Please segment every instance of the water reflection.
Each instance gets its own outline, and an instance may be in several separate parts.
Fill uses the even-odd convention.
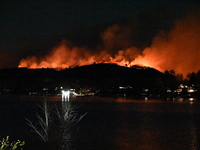
[[[122,103],[120,102],[127,103],[160,103],[167,102],[163,99],[149,99],[146,97],[143,99],[138,99],[126,98],[118,97],[120,98],[116,98],[115,102],[119,102]]]
[[[125,104],[126,100],[119,98],[118,97],[117,102],[123,102],[125,103],[119,104],[117,109],[123,112],[128,112],[131,114],[118,114],[117,118],[122,122],[117,123],[116,125],[117,130],[117,134],[115,138],[115,146],[117,150],[126,150],[139,149],[143,149],[147,150],[149,149],[153,149],[155,150],[154,146],[158,143],[156,142],[155,137],[160,134],[156,131],[156,125],[155,120],[151,118],[147,112],[150,112],[152,108],[145,104],[145,100],[139,100],[139,104],[142,104],[136,109],[130,109],[132,108]],[[132,105],[133,103],[132,107],[137,106],[135,104],[138,100],[130,101]],[[144,113],[140,115],[135,115],[136,111],[144,112]],[[151,127],[154,126],[153,128]]]
[[[195,103],[197,99],[195,98],[189,97],[191,98],[174,98],[171,100],[175,103],[185,103],[194,104],[194,101]],[[167,100],[169,101],[172,99],[168,98]]]
[[[115,140],[116,150],[127,150],[138,149],[145,150],[180,149],[184,149],[199,150],[199,136],[197,123],[197,118],[194,117],[197,111],[199,103],[196,99],[177,99],[173,101],[171,99],[167,104],[165,100],[130,100],[118,98],[117,101],[122,104],[118,104],[118,109],[123,112],[127,111],[129,114],[122,114],[117,117],[124,122],[116,125],[118,126],[117,135]],[[128,105],[127,101],[130,103]],[[192,103],[194,105],[189,105]],[[129,115],[130,113],[133,115]],[[130,104],[132,107],[131,109]]]
[[[191,150],[198,150],[199,148],[199,144],[198,139],[197,135],[198,137],[197,132],[197,128],[193,122],[192,121],[189,127],[189,128],[191,135],[191,142],[190,140],[191,146]]]
[[[138,116],[140,117],[133,118],[130,116],[120,116],[124,118],[121,118],[121,120],[126,120],[126,122],[122,124],[118,124],[120,125],[118,128],[117,135],[115,141],[116,149],[119,150],[131,150],[135,149],[140,150],[159,150],[163,149],[163,145],[159,143],[159,139],[163,138],[162,137],[162,133],[160,131],[159,127],[154,119],[147,114],[145,112],[145,114]]]
[[[170,150],[174,149],[177,150],[188,149],[195,150],[199,149],[199,125],[200,121],[198,117],[200,113],[200,104],[198,100],[192,99],[170,99],[166,100],[158,99],[145,99],[112,98],[96,97],[78,97],[74,98],[70,97],[70,100],[75,101],[79,101],[84,103],[84,109],[79,112],[88,112],[87,116],[81,124],[82,131],[81,132],[81,137],[77,136],[73,133],[64,132],[63,137],[63,147],[67,148],[70,140],[74,135],[74,141],[72,143],[76,145],[81,141],[81,150],[105,149],[110,146],[110,149],[121,150],[134,150],[132,149],[141,150],[163,150],[161,149]],[[62,114],[64,114],[66,106],[62,103],[62,99],[61,95],[56,97],[49,97],[48,100],[57,101],[61,102],[55,102],[58,104]],[[22,100],[31,100],[34,98],[28,99],[30,97],[22,97]],[[80,141],[76,141],[77,137],[81,139]],[[19,109],[22,110],[29,110],[27,109]],[[68,101],[63,101],[67,103],[68,105]],[[58,135],[58,132],[54,133]],[[2,106],[2,108],[6,106]]]
[[[190,142],[191,146],[191,150],[198,150],[199,149],[199,145],[198,136],[197,127],[195,123],[193,110],[191,114],[191,119],[189,125],[189,129],[191,136],[191,141]]]

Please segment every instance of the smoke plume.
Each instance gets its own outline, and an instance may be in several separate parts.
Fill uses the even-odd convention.
[[[146,63],[146,65],[149,65],[161,71],[170,70],[175,70],[176,73],[180,73],[184,75],[186,75],[191,72],[195,72],[199,70],[200,68],[200,60],[199,62],[200,54],[200,19],[199,15],[195,15],[193,14],[182,20],[176,21],[175,25],[170,32],[171,33],[166,33],[162,32],[154,38],[152,45],[144,50],[142,55],[139,55],[134,62],[135,63],[142,63],[140,64]]]
[[[86,65],[94,63],[115,63],[120,65],[129,66],[137,64],[152,67],[161,71],[169,70],[173,70],[177,73],[183,74],[184,76],[191,72],[197,72],[200,68],[200,60],[199,62],[200,54],[200,19],[199,14],[195,14],[189,15],[185,18],[181,20],[176,21],[173,27],[170,32],[160,31],[158,35],[152,40],[152,44],[148,47],[142,50],[138,48],[133,45],[134,41],[130,41],[132,33],[132,29],[125,26],[119,25],[114,25],[108,28],[101,34],[102,42],[97,48],[92,50],[84,47],[73,47],[69,45],[67,41],[62,41],[59,45],[52,50],[45,56],[41,57],[35,56],[31,56],[20,61],[19,67],[36,68],[54,68],[61,69],[78,66]]]

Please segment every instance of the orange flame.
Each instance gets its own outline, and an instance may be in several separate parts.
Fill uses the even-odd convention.
[[[48,68],[63,69],[71,67],[87,65],[95,63],[114,63],[123,66],[130,66],[132,61],[138,53],[137,49],[133,47],[123,51],[119,51],[118,53],[113,56],[107,52],[103,51],[97,54],[93,53],[86,49],[77,47],[71,48],[67,45],[67,42],[63,41],[58,47],[54,49],[47,55],[39,58],[35,56],[26,58],[21,60],[19,66],[17,67],[24,67],[33,69],[40,68]]]
[[[65,41],[61,43],[58,47],[53,49],[49,54],[43,57],[38,57],[34,56],[26,58],[21,60],[18,67],[37,68],[50,68],[63,69],[71,67],[86,65],[94,63],[115,63],[119,65],[126,66],[131,66],[137,64],[152,67],[161,71],[170,70],[174,69],[178,73],[185,75],[188,73],[198,71],[200,68],[200,60],[199,62],[200,54],[200,19],[199,15],[194,15],[192,16],[188,16],[186,19],[177,21],[172,29],[169,33],[160,32],[153,40],[151,46],[146,48],[142,51],[135,47],[130,45],[130,43],[126,41],[130,35],[130,29],[123,30],[123,27],[118,25],[114,25],[106,30],[102,35],[102,46],[98,46],[98,49],[94,50],[78,47],[70,47]],[[103,51],[98,50],[103,48]],[[116,49],[121,49],[117,51]]]

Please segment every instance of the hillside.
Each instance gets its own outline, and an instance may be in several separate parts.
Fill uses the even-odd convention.
[[[11,91],[15,92],[30,91],[38,91],[44,89],[44,88],[49,89],[54,89],[61,86],[65,88],[77,88],[75,89],[85,88],[97,90],[99,89],[103,90],[107,90],[119,87],[120,86],[130,86],[136,89],[148,88],[152,87],[159,86],[157,81],[161,82],[165,78],[164,74],[152,68],[146,68],[134,66],[132,68],[120,66],[113,64],[92,64],[94,65],[89,65],[73,68],[71,68],[59,71],[52,69],[29,69],[25,68],[3,69],[0,70],[0,91]]]

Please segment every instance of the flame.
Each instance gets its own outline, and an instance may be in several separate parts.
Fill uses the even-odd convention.
[[[122,50],[113,56],[107,52],[103,51],[98,53],[90,52],[89,50],[82,48],[78,47],[70,48],[66,41],[63,41],[58,47],[52,50],[49,54],[45,56],[40,58],[35,56],[26,58],[21,60],[19,66],[17,67],[24,67],[32,69],[41,68],[54,68],[59,70],[71,67],[87,65],[95,63],[114,63],[123,66],[131,66],[131,60],[134,59],[135,55],[139,53],[137,49],[133,47],[126,50]]]
[[[115,63],[122,66],[127,66],[129,67],[136,64],[139,64],[143,66],[148,66],[156,69],[160,71],[173,70],[177,73],[183,74],[185,77],[189,73],[198,71],[200,68],[200,60],[199,62],[200,54],[200,19],[199,14],[195,15],[189,15],[184,19],[176,21],[174,26],[169,33],[162,31],[154,38],[152,44],[142,50],[132,45],[129,39],[131,30],[126,27],[114,25],[105,30],[105,32],[101,34],[102,40],[103,43],[93,50],[81,47],[72,47],[65,41],[61,42],[57,47],[50,51],[50,53],[45,56],[41,57],[32,56],[21,60],[18,67],[37,68],[48,68],[63,69],[71,67],[86,65],[96,63]]]

